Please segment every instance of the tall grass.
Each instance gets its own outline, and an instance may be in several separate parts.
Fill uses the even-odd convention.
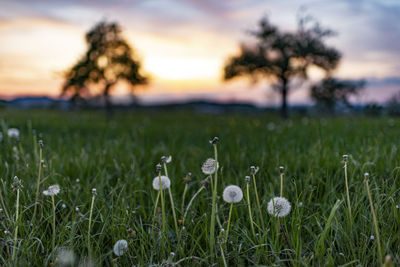
[[[43,184],[59,184],[62,190],[55,199],[55,215],[56,248],[68,248],[74,251],[77,261],[88,262],[88,251],[92,251],[89,259],[97,266],[144,266],[168,262],[184,266],[209,265],[215,264],[231,266],[261,265],[326,266],[368,266],[374,262],[381,262],[387,254],[396,265],[400,265],[400,180],[398,148],[400,144],[398,133],[400,120],[387,118],[335,118],[329,119],[311,118],[306,121],[298,118],[285,122],[267,115],[239,115],[235,114],[205,115],[188,112],[137,112],[129,114],[116,113],[111,120],[96,112],[1,111],[0,117],[4,138],[0,145],[1,233],[0,263],[4,266],[47,266],[56,264],[56,256],[52,249],[53,216],[48,208],[40,209],[45,202],[35,201],[37,189],[39,153],[34,136],[40,136],[46,146],[41,179]],[[154,166],[167,153],[172,155],[174,160],[168,164],[168,173],[171,177],[171,191],[174,197],[176,217],[184,218],[177,237],[172,211],[166,218],[165,239],[155,234],[161,227],[159,215],[153,216],[154,206],[158,191],[153,190]],[[248,216],[247,200],[237,203],[232,211],[228,242],[222,244],[217,236],[226,225],[230,207],[221,200],[221,189],[230,184],[236,184],[244,190],[252,203],[251,210],[258,238],[254,239]],[[281,194],[281,180],[277,176],[277,167],[284,165],[283,194],[292,203],[292,212],[277,226],[277,220],[266,213],[266,204],[273,197]],[[199,183],[207,177],[201,171],[201,163],[212,154],[211,148],[205,144],[212,136],[219,136],[221,141],[218,145],[218,181],[214,176],[208,181],[214,185],[206,188]],[[367,171],[375,177],[368,184],[374,211],[379,221],[380,255],[368,196],[364,188],[363,175]],[[346,153],[350,154],[348,165],[348,190],[351,197],[352,227],[350,232],[347,209],[341,209],[348,200],[341,156]],[[248,195],[243,177],[247,175],[251,165],[258,166],[256,194],[251,186]],[[120,239],[128,240],[128,249],[121,257],[113,256],[113,244]],[[16,215],[17,192],[10,190],[13,176],[19,176],[24,186],[18,196],[19,209]],[[6,137],[7,126],[21,129],[20,142]],[[15,261],[12,262],[15,222],[17,216],[19,221]],[[193,174],[188,184],[179,180],[189,172]],[[90,190],[97,187],[97,195],[93,204]],[[187,203],[181,208],[185,186]],[[36,203],[37,207],[35,224],[31,224]],[[167,198],[165,211],[169,211],[171,204]],[[266,225],[261,226],[260,210]],[[210,223],[214,211],[214,227]],[[268,127],[268,123],[275,123],[275,128]],[[211,207],[215,198],[215,209]],[[281,237],[284,232],[288,240]],[[38,216],[42,209],[43,216]]]

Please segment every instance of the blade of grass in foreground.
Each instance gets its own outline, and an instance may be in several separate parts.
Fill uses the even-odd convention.
[[[342,201],[339,200],[338,199],[332,208],[330,214],[326,223],[324,229],[319,238],[316,245],[315,250],[315,258],[320,258],[318,257],[324,255],[325,251],[324,241],[325,241],[327,234],[332,224],[334,216]]]

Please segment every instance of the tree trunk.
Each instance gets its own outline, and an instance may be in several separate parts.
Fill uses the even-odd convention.
[[[112,112],[112,105],[110,97],[110,90],[111,88],[114,84],[114,82],[110,82],[112,83],[107,83],[104,89],[103,96],[104,96],[106,112],[109,114],[113,113]]]
[[[289,115],[288,113],[287,98],[289,88],[288,87],[288,83],[287,79],[283,79],[282,82],[281,94],[282,98],[281,107],[281,115],[283,119],[287,119]]]

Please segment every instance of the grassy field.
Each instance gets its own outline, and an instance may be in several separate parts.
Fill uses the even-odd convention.
[[[3,139],[0,143],[1,237],[1,266],[57,266],[71,258],[75,258],[75,264],[99,266],[142,266],[155,265],[206,266],[211,265],[224,266],[224,258],[228,266],[264,265],[321,266],[375,266],[384,262],[385,255],[390,255],[394,263],[400,264],[400,225],[399,136],[400,120],[388,118],[295,118],[285,122],[267,115],[211,115],[171,112],[142,112],[116,115],[107,119],[102,113],[90,112],[65,113],[53,111],[0,111]],[[208,141],[215,136],[220,137],[217,145],[219,162],[214,247],[211,251],[210,236],[213,186],[209,186],[197,195],[188,211],[185,223],[181,221],[190,200],[201,187],[201,182],[208,176],[202,173],[201,166],[206,159],[214,157],[214,148]],[[153,178],[157,176],[156,167],[163,155],[172,157],[172,162],[167,164],[178,223],[178,233],[176,233],[168,190],[163,190],[166,218],[166,229],[162,232],[162,216],[160,207],[153,213],[158,191],[152,188]],[[267,213],[267,205],[271,198],[280,195],[280,165],[285,167],[283,194],[290,202],[292,207],[290,214],[279,219]],[[230,205],[222,200],[222,190],[231,183],[243,188],[244,198],[233,206],[230,228],[227,242],[220,236],[220,229],[226,229]],[[249,189],[252,216],[256,235],[252,233],[247,199],[245,176],[250,175],[251,165],[259,166],[259,172],[255,176],[261,207],[261,215],[257,206],[252,176]],[[378,253],[378,241],[364,179],[364,172],[369,172],[369,185],[378,223],[382,257]],[[35,201],[40,159],[38,140],[43,139],[43,155],[44,163],[37,206]],[[351,218],[347,203],[342,154],[349,154],[348,172]],[[54,196],[55,217],[52,208],[52,198],[40,193],[52,184],[60,184],[60,193]],[[128,243],[128,248],[122,256],[116,256],[113,251],[114,242],[124,238]],[[7,128],[19,128],[20,142],[7,136]],[[192,173],[182,210],[182,197],[185,187],[184,179],[188,172]],[[15,175],[19,177],[23,187],[13,184]],[[55,223],[54,249],[52,248],[53,236],[53,218]],[[18,194],[18,216],[15,215]],[[96,188],[97,195],[92,195],[92,188]]]

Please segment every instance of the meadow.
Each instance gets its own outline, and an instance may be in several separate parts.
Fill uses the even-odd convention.
[[[97,111],[65,112],[39,110],[35,111],[18,111],[2,110],[0,114],[2,138],[0,144],[1,266],[211,266],[372,266],[400,264],[400,224],[399,137],[400,119],[385,117],[294,118],[284,121],[269,114],[199,114],[191,112],[165,111],[142,111],[126,113],[116,113],[110,118]],[[202,172],[202,164],[209,158],[213,158],[217,148],[219,166],[215,204],[215,233],[210,235],[215,174],[207,175]],[[292,204],[289,215],[279,218],[267,213],[268,202],[281,194],[281,173],[283,178],[282,195]],[[231,205],[223,200],[222,194],[225,187],[232,184],[241,187],[244,198],[233,205],[228,238],[225,237]],[[153,190],[153,179],[164,173],[167,168],[177,221],[175,227],[169,190]],[[379,236],[377,236],[365,181],[365,172],[369,173],[370,193],[376,215]],[[348,208],[343,157],[348,154],[347,170],[351,216]],[[118,257],[114,251],[114,244],[121,239],[128,241]],[[41,193],[50,186],[59,184],[60,192],[51,196]],[[18,128],[20,138],[8,137],[8,128]],[[171,156],[171,162],[163,164],[161,156]],[[257,205],[254,180],[257,184],[260,210]],[[35,203],[40,165],[40,190]],[[41,165],[39,139],[43,142]],[[162,210],[160,192],[163,192],[164,214]],[[214,145],[208,142],[217,136],[219,140]],[[260,167],[257,173],[251,171],[251,166]]]

